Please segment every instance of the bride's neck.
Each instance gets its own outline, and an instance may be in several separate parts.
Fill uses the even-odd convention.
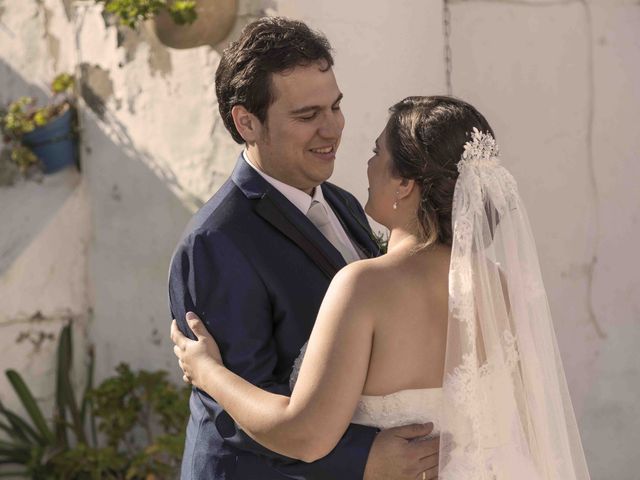
[[[421,243],[418,233],[402,227],[396,227],[396,228],[391,229],[387,246],[387,252],[399,251],[399,249],[413,249]]]

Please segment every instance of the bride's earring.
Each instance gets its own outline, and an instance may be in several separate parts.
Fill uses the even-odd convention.
[[[393,205],[393,209],[396,210],[397,210],[398,202],[397,197]],[[399,193],[400,192],[396,191],[396,198]]]

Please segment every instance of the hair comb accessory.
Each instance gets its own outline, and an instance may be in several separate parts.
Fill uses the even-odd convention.
[[[475,127],[471,133],[471,140],[465,143],[461,161],[458,164],[458,172],[466,165],[479,166],[483,165],[490,166],[495,166],[499,164],[499,148],[495,140],[491,134],[487,133],[481,132]]]

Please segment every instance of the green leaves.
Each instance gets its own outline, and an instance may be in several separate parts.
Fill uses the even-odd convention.
[[[40,470],[43,464],[42,459],[48,446],[48,439],[29,424],[26,420],[6,408],[0,402],[0,415],[5,421],[1,422],[1,428],[10,441],[0,441],[0,464],[11,464],[24,466],[29,474],[36,479],[35,472]]]
[[[7,370],[5,373],[25,409],[30,417],[38,432],[38,435],[23,421],[16,416],[4,409],[5,416],[8,413],[7,419],[13,417],[13,420],[20,420],[25,431],[31,434],[31,436],[41,444],[44,445],[54,442],[54,437],[46,422],[44,417],[31,392],[24,382],[21,376],[15,370]]]
[[[23,174],[28,171],[31,166],[39,165],[40,161],[36,155],[27,147],[26,147],[21,144],[15,144],[11,150],[10,158],[12,162],[16,164],[19,169]]]
[[[78,442],[86,443],[86,438],[83,419],[82,419],[78,408],[69,373],[71,369],[73,357],[71,328],[69,324],[62,329],[60,336],[57,355],[56,382],[56,409],[61,421],[66,422],[68,412],[71,417],[72,430]],[[63,434],[64,445],[67,445],[67,441]]]
[[[125,363],[118,365],[115,375],[104,380],[97,388],[93,389],[94,356],[92,347],[88,352],[87,381],[81,400],[78,402],[70,375],[73,362],[73,342],[71,325],[66,325],[61,331],[57,347],[55,406],[50,420],[46,418],[20,374],[12,369],[5,372],[27,415],[26,419],[8,409],[0,402],[0,436],[8,440],[0,440],[0,465],[13,465],[12,473],[31,478],[80,480],[91,479],[125,479],[170,478],[175,476],[182,456],[184,441],[184,430],[189,413],[188,406],[189,387],[178,388],[169,382],[165,371],[134,371]],[[104,436],[104,446],[99,445],[96,433],[96,423]],[[0,477],[9,476],[3,467]]]
[[[12,439],[18,444],[27,445],[34,443],[42,445],[45,444],[45,440],[39,436],[35,429],[34,429],[23,419],[13,412],[7,409],[0,403],[0,414],[4,415],[8,423],[8,424],[3,423],[3,429],[8,435]]]
[[[140,21],[143,21],[153,16],[161,9],[165,7],[165,2],[161,0],[98,0],[105,4],[105,10],[118,16],[122,24],[134,29]]]
[[[5,113],[0,119],[0,125],[5,135],[12,137],[20,136],[33,130],[36,126],[32,118],[35,111],[35,98],[23,96],[10,103]]]
[[[70,74],[66,73],[62,73],[53,78],[51,85],[51,91],[55,94],[60,94],[70,92],[73,88],[75,84],[75,78]]]
[[[40,473],[50,471],[52,461],[58,453],[65,450],[68,445],[66,432],[68,427],[65,420],[66,413],[74,401],[69,374],[72,356],[71,333],[71,325],[66,325],[61,331],[58,347],[58,356],[56,368],[57,383],[56,388],[56,407],[53,417],[53,429],[51,428],[33,395],[20,374],[14,370],[7,370],[5,373],[16,394],[28,416],[30,422],[8,409],[0,402],[0,417],[5,421],[0,421],[0,428],[11,441],[2,443],[0,450],[0,464],[12,464],[23,465],[32,478],[50,478]],[[77,439],[84,435],[82,425],[75,425]]]
[[[0,130],[4,141],[10,148],[11,153],[9,157],[13,163],[17,165],[23,175],[33,166],[38,166],[40,162],[37,157],[22,141],[23,136],[39,127],[44,126],[68,110],[72,106],[71,93],[74,83],[74,77],[66,72],[55,77],[52,83],[51,90],[54,96],[46,105],[38,108],[35,98],[24,96],[18,98],[12,102],[5,108],[0,108]]]
[[[123,446],[127,447],[128,467],[126,471],[126,478],[131,479],[146,478],[151,475],[167,479],[178,468],[184,445],[184,430],[189,413],[188,408],[189,387],[177,388],[167,380],[167,372],[163,371],[150,372],[143,370],[133,372],[127,364],[122,363],[116,367],[117,375],[107,379],[89,395],[94,401],[99,430],[105,435],[106,442],[109,447],[121,450]]]
[[[169,5],[168,10],[174,22],[179,25],[191,24],[197,19],[196,2],[192,0],[175,0]]]
[[[171,16],[174,22],[181,25],[193,23],[197,17],[196,4],[195,0],[176,0],[168,2],[165,0],[96,0],[105,4],[105,10],[118,16],[120,23],[130,28],[135,29],[139,23],[152,17],[162,10],[166,10]]]

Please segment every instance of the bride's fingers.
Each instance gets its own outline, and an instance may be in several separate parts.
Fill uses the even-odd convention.
[[[438,476],[438,468],[436,465],[436,467],[424,470],[424,471],[419,474],[416,478],[419,480],[437,480]]]
[[[199,340],[207,337],[211,337],[205,326],[199,317],[195,313],[191,312],[187,312],[186,316],[186,320],[190,328],[193,332],[197,338]]]
[[[174,344],[178,346],[182,349],[184,349],[184,344],[187,339],[180,331],[178,328],[177,323],[174,318],[171,324],[171,330],[170,337]]]
[[[183,378],[182,376],[184,382],[187,383],[191,383],[191,381],[189,377],[185,374],[184,376],[183,374]]]
[[[419,459],[419,467],[421,471],[427,471],[435,468],[437,474],[437,468],[439,461],[439,454],[435,454]],[[430,476],[426,478],[431,478]]]
[[[180,359],[183,352],[183,348],[182,350],[178,345],[174,345],[173,349],[174,355]]]
[[[420,458],[424,458],[438,454],[440,442],[438,437],[433,437],[429,438],[416,440],[410,443],[411,447],[418,451]]]

